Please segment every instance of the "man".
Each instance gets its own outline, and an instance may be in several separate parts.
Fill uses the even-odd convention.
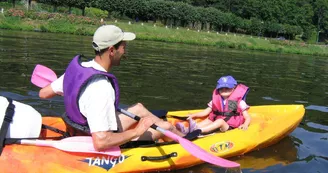
[[[149,112],[142,104],[138,103],[128,108],[128,111],[141,117],[141,120],[138,122],[125,115],[116,112],[119,98],[119,91],[117,81],[114,75],[108,73],[113,66],[118,66],[125,52],[127,42],[135,39],[135,33],[124,32],[116,26],[112,25],[103,25],[96,30],[93,37],[93,41],[92,45],[95,50],[95,56],[93,60],[88,62],[82,62],[80,67],[79,61],[79,57],[74,58],[68,67],[64,75],[59,78],[50,85],[40,90],[39,96],[42,98],[50,98],[57,94],[61,95],[64,94],[65,105],[68,118],[77,124],[89,126],[95,148],[96,150],[104,150],[113,146],[118,146],[134,139],[143,140],[156,140],[163,136],[161,133],[155,130],[149,128],[153,123],[165,129],[170,130],[183,137],[183,134],[178,131],[171,124],[160,119]]]

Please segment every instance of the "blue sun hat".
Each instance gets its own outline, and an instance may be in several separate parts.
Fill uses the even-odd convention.
[[[217,84],[216,89],[225,88],[233,88],[237,85],[237,81],[231,76],[230,75],[228,76],[224,76],[220,78],[217,82]]]

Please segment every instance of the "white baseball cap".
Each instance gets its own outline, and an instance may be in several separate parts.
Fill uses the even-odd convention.
[[[96,30],[93,37],[93,41],[92,45],[95,50],[98,51],[107,48],[116,44],[120,42],[121,41],[130,41],[135,39],[136,37],[137,36],[133,33],[129,32],[123,32],[123,30],[118,27],[114,25],[103,25]]]

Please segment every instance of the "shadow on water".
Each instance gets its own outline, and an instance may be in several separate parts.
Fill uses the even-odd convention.
[[[328,168],[328,147],[327,143],[328,133],[328,59],[324,57],[318,57],[277,54],[262,52],[239,51],[212,47],[197,46],[136,40],[128,44],[127,51],[127,59],[122,61],[120,66],[112,70],[119,80],[121,92],[121,103],[130,104],[141,102],[150,109],[180,110],[205,108],[218,79],[222,75],[231,74],[241,83],[247,84],[251,90],[247,97],[247,104],[254,105],[303,104],[306,109],[306,113],[300,126],[286,138],[273,146],[246,154],[244,156],[229,158],[242,164],[242,172],[326,172]],[[74,55],[81,53],[92,59],[91,37],[84,36],[0,30],[0,94],[31,105],[45,115],[60,115],[64,111],[63,98],[59,97],[47,100],[43,100],[38,97],[38,88],[30,83],[30,76],[36,64],[42,64],[51,68],[59,75],[63,74],[67,65]],[[225,172],[226,170],[206,164],[175,172]]]

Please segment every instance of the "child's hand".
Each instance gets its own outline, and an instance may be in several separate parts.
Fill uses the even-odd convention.
[[[248,126],[244,124],[243,124],[238,127],[238,128],[242,130],[247,130],[248,128]]]

